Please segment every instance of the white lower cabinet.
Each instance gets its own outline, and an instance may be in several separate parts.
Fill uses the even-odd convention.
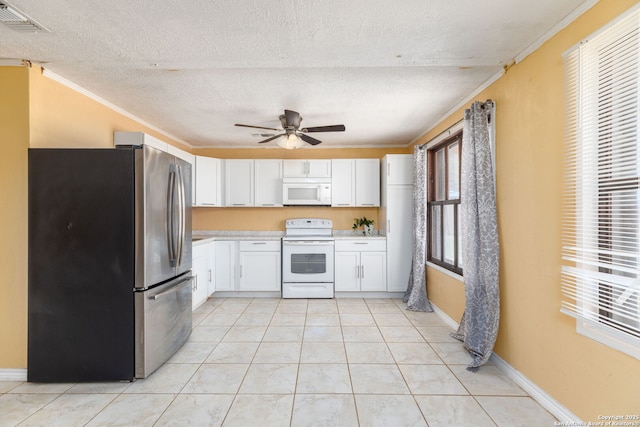
[[[212,243],[194,246],[192,250],[192,273],[194,277],[192,288],[193,292],[192,299],[192,306],[194,309],[206,301],[208,296],[213,292],[213,272],[214,266],[213,259],[213,255],[214,248]]]
[[[235,290],[236,274],[237,264],[236,259],[237,245],[235,241],[214,241],[215,257],[214,280],[215,283],[215,291],[231,291]]]
[[[239,241],[215,241],[215,291],[280,291],[281,285],[281,249],[280,240],[243,240]]]
[[[346,239],[336,240],[335,247],[335,292],[344,292],[386,291],[386,244],[385,240]]]
[[[237,291],[279,291],[281,286],[281,250],[279,241],[241,241],[239,245],[239,274]]]

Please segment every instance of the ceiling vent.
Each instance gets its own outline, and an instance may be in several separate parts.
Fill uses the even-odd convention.
[[[50,32],[49,30],[13,7],[0,0],[0,21],[15,31],[27,33]]]

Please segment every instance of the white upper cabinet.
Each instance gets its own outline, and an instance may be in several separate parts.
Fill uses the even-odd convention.
[[[355,189],[356,178],[355,163],[353,159],[334,159],[332,162],[332,206],[336,207],[347,206],[355,206],[355,197],[356,187]]]
[[[355,206],[380,206],[380,163],[379,159],[355,159]]]
[[[331,178],[331,159],[318,159],[310,160],[286,159],[284,162],[284,178]]]
[[[196,206],[207,206],[218,207],[222,206],[222,161],[219,159],[200,156],[195,156],[195,180],[193,180],[193,187],[195,187],[195,196],[194,198]]]
[[[279,159],[261,159],[255,160],[254,167],[255,181],[254,185],[255,191],[255,206],[282,206],[282,192],[283,160]]]
[[[364,207],[368,206],[375,207],[380,205],[380,161],[377,159],[334,159],[332,162],[332,206],[336,207],[347,206],[360,206]]]
[[[391,154],[384,157],[382,167],[382,172],[386,179],[386,185],[413,185],[413,156],[406,154]]]
[[[225,161],[225,206],[232,207],[254,206],[254,160],[250,159],[229,159]]]

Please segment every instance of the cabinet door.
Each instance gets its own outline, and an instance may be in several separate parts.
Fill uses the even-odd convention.
[[[243,291],[279,291],[281,286],[280,273],[280,266],[281,264],[279,252],[239,252],[240,261],[239,282],[238,290]]]
[[[283,164],[284,168],[284,178],[298,178],[302,177],[319,178],[331,178],[331,159],[308,160],[286,159]]]
[[[255,160],[254,166],[255,182],[254,186],[255,190],[255,206],[282,206],[282,189],[283,161],[279,159],[273,159],[263,160]]]
[[[307,176],[311,178],[331,178],[332,174],[331,165],[331,159],[321,159],[319,160],[307,160]]]
[[[355,179],[356,175],[355,162],[353,159],[334,159],[332,162],[332,176],[331,180],[332,184],[332,206],[335,207],[354,206],[355,202]]]
[[[234,159],[232,160],[225,160],[225,206],[254,206],[254,161],[250,159]]]
[[[361,284],[360,289],[362,291],[387,291],[386,280],[386,252],[361,252],[360,257],[360,280]]]
[[[206,301],[207,297],[207,291],[208,273],[206,251],[203,250],[199,255],[194,256],[192,260],[192,271],[194,278],[193,285],[192,308],[194,309]]]
[[[289,159],[283,160],[283,176],[286,178],[292,178],[307,177],[307,160]]]
[[[383,160],[384,162],[383,167],[385,176],[384,179],[387,185],[413,185],[413,156],[410,154],[393,154],[391,155],[386,155]]]
[[[388,186],[387,191],[386,223],[387,253],[387,270],[388,274],[387,285],[387,290],[391,292],[406,291],[411,266],[412,256],[413,236],[412,217],[413,195],[413,186]]]
[[[222,187],[221,160],[207,157],[196,156],[195,161],[195,179],[192,184],[195,188],[195,206],[222,206]]]
[[[207,253],[207,295],[210,296],[215,292],[215,277],[214,273],[215,265],[215,250],[214,243],[209,243]]]
[[[380,161],[377,159],[355,159],[355,206],[369,206],[374,207],[380,205]]]
[[[360,286],[359,282],[360,278],[360,252],[335,252],[335,292],[354,291],[360,291]]]
[[[214,241],[215,255],[214,273],[215,291],[231,291],[235,290],[236,256],[236,243],[232,241]]]

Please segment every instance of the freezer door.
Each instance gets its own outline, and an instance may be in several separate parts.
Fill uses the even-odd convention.
[[[190,335],[192,327],[192,292],[193,276],[188,274],[168,283],[148,290],[135,292],[135,378],[145,378],[153,372],[171,357],[184,343]]]

